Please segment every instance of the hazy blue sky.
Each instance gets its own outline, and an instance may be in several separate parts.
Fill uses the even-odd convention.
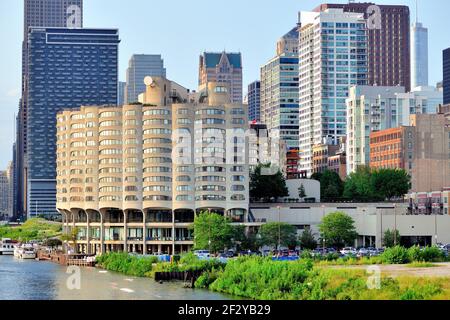
[[[297,24],[297,11],[313,9],[317,5],[327,1],[311,0],[230,0],[223,2],[211,0],[84,0],[84,27],[95,27],[119,28],[121,40],[120,51],[120,80],[124,80],[128,59],[133,53],[162,54],[169,78],[189,88],[196,89],[198,79],[198,56],[203,51],[219,51],[224,50],[242,52],[244,68],[244,86],[259,77],[259,67],[274,55],[276,40]],[[14,126],[14,114],[17,113],[21,81],[21,45],[23,34],[23,0],[0,0],[0,37],[2,44],[0,51],[0,171],[11,160]],[[420,20],[429,28],[430,84],[434,84],[442,79],[442,50],[450,46],[450,21],[449,16],[450,2],[446,0],[420,0]],[[415,20],[415,0],[379,0],[378,4],[405,4],[410,6],[412,14],[410,19]],[[343,3],[348,1],[336,0],[331,2]]]

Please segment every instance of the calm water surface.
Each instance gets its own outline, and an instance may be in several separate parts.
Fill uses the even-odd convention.
[[[230,299],[230,297],[205,290],[184,289],[181,282],[175,282],[160,284],[151,279],[126,276],[93,268],[81,268],[80,290],[70,290],[67,283],[72,275],[67,273],[67,268],[51,262],[39,262],[32,260],[18,260],[10,256],[0,256],[0,300],[209,300]]]

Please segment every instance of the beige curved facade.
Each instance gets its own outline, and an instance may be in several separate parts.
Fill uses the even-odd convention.
[[[177,253],[189,250],[193,243],[193,233],[189,228],[196,214],[205,210],[214,211],[228,216],[236,223],[247,222],[249,191],[248,151],[245,136],[248,125],[247,105],[231,104],[226,84],[211,83],[188,103],[183,94],[171,87],[171,82],[163,78],[155,77],[144,95],[145,103],[115,107],[82,107],[77,110],[64,111],[58,114],[57,177],[57,209],[62,213],[66,229],[77,227],[79,231],[78,250],[89,253],[119,250],[146,253]]]

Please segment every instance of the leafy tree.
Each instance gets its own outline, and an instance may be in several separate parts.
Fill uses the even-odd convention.
[[[320,182],[321,194],[321,198],[331,200],[337,199],[341,197],[344,190],[344,184],[339,175],[335,172],[326,169],[323,173],[314,173],[311,177],[311,179],[316,180]]]
[[[311,177],[312,180],[315,180],[320,182],[321,181],[322,173],[318,172],[317,172],[311,175]]]
[[[269,164],[264,165],[260,164],[254,170],[250,175],[250,194],[251,198],[258,199],[262,199],[269,202],[271,198],[279,199],[277,198],[281,197],[285,197],[289,195],[285,180],[280,169],[275,174],[271,175],[262,174],[262,169],[269,169],[271,165]]]
[[[392,231],[388,229],[384,232],[383,241],[383,245],[388,248],[391,248],[396,246],[397,245],[399,245],[401,238],[400,234],[398,230]],[[396,240],[395,242],[395,238],[396,236]]]
[[[384,169],[372,170],[366,166],[361,166],[357,168],[356,172],[350,174],[345,182],[344,197],[360,201],[380,201],[389,200],[395,197],[402,197],[407,194],[411,186],[410,177],[405,170],[395,169]]]
[[[234,243],[239,251],[242,250],[246,250],[257,251],[259,247],[255,232],[251,232],[246,233],[245,226],[238,225],[240,226],[233,226],[234,231],[233,232],[233,237]]]
[[[73,227],[69,233],[65,233],[60,237],[61,239],[61,241],[66,241],[71,242],[73,243],[74,251],[76,254],[77,252],[77,244],[79,229],[80,228],[76,227],[74,229]]]
[[[283,247],[292,247],[296,246],[297,242],[296,228],[290,224],[284,223],[278,223],[268,223],[261,226],[259,233],[260,241],[261,245],[266,245],[272,247],[278,247],[279,242]]]
[[[356,171],[350,174],[347,178],[345,183],[344,192],[344,197],[350,199],[358,201],[365,201],[382,200],[376,197],[375,192],[371,183],[371,171],[370,167],[366,166],[359,166]]]
[[[341,248],[348,244],[353,244],[353,243],[357,236],[357,233],[354,224],[354,220],[350,216],[343,212],[338,211],[330,214],[324,217],[319,227],[321,239],[325,239],[326,246]]]
[[[301,200],[305,198],[307,196],[306,193],[305,188],[303,184],[303,182],[298,189],[298,193],[299,197]]]
[[[310,228],[306,228],[300,236],[299,239],[299,243],[303,250],[304,249],[313,250],[317,248],[318,243],[315,238]]]
[[[232,242],[231,240],[235,234],[235,231],[231,225],[229,219],[215,213],[206,212],[199,213],[195,218],[193,226],[194,232],[194,247],[199,250],[204,249],[210,249],[212,253],[215,253],[226,248],[231,246]]]
[[[405,170],[397,169],[380,169],[372,171],[371,181],[373,190],[377,194],[379,198],[390,200],[395,197],[401,198],[408,193],[411,187],[411,178]]]

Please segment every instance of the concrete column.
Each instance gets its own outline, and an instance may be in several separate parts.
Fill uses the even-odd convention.
[[[146,230],[147,232],[146,223],[146,215],[145,211],[142,211],[143,215],[143,254],[145,254],[147,253],[146,238]]]
[[[104,222],[103,215],[99,210],[100,218],[101,216],[100,227],[100,252],[101,254],[105,253],[104,242]]]
[[[87,250],[86,252],[88,255],[91,254],[90,239],[90,224],[89,213],[86,211],[85,211],[87,219],[87,231],[86,235],[87,245]]]
[[[127,239],[128,235],[127,230],[127,211],[125,210],[123,211],[124,217],[124,252],[128,252],[128,244]]]
[[[175,214],[174,210],[170,211],[172,212],[172,255],[176,254],[175,253]]]

